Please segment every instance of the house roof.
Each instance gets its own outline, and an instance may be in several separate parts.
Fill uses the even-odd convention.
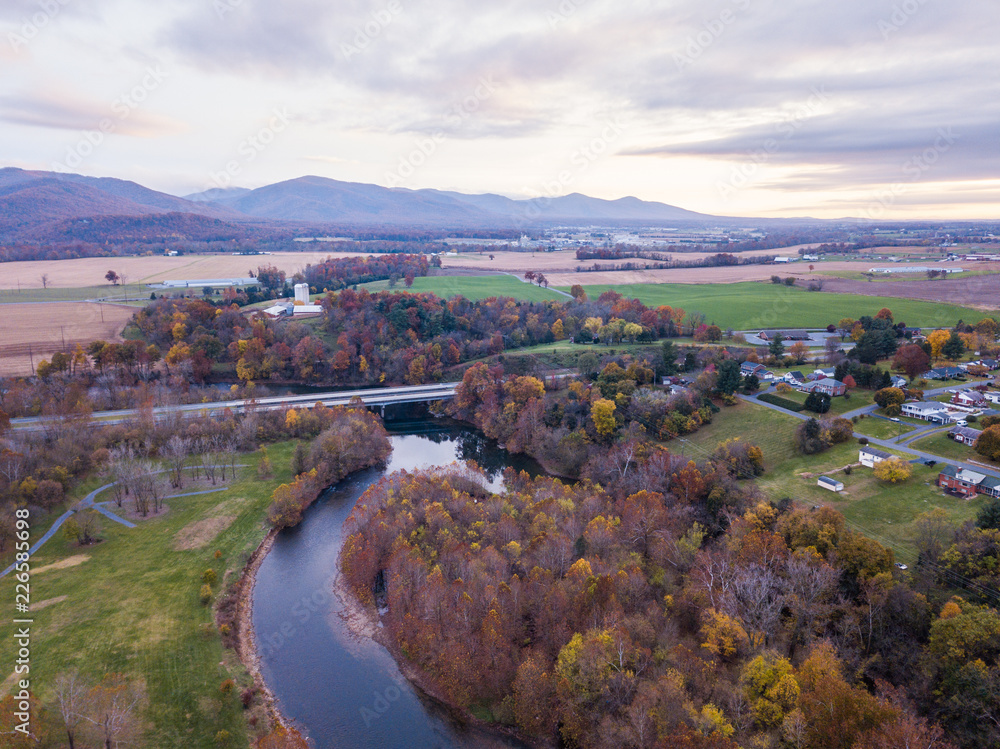
[[[829,378],[825,378],[815,382],[813,386],[822,386],[835,388],[837,387],[844,386],[844,383],[838,380],[833,379]]]
[[[825,476],[821,476],[818,478],[818,482],[834,486],[838,485],[842,485],[842,482],[831,477]]]
[[[884,459],[888,459],[893,457],[892,454],[878,449],[867,446],[860,448],[860,452],[865,454]]]
[[[805,378],[802,372],[797,370],[787,373],[792,377],[799,380],[804,380]]]
[[[960,436],[967,438],[977,439],[982,434],[981,430],[976,429],[969,427],[954,427],[948,434],[952,436]]]
[[[946,405],[942,403],[932,402],[914,402],[912,403],[906,403],[903,405],[903,409],[908,409],[911,411],[917,411],[926,413],[947,411],[948,409]]]

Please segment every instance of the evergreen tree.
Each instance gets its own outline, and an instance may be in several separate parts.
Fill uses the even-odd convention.
[[[783,342],[783,338],[780,333],[776,333],[774,338],[769,345],[769,351],[772,356],[776,358],[780,358],[784,355],[785,349]]]

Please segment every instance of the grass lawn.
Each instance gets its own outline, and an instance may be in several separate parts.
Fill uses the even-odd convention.
[[[830,409],[827,413],[822,415],[816,414],[817,418],[822,417],[827,418],[839,415],[871,404],[870,398],[866,397],[865,391],[862,391],[862,396],[856,391],[850,398],[838,397],[831,398],[831,405]],[[778,393],[779,396],[800,404],[804,404],[809,394],[798,391],[794,391],[789,393]],[[802,413],[812,414],[812,412],[806,411]]]
[[[905,436],[913,431],[914,424],[902,421],[898,423],[881,418],[875,418],[867,416],[863,419],[859,419],[855,426],[855,433],[879,439],[887,440],[894,439],[898,436]],[[927,422],[919,422],[924,424]]]
[[[115,302],[126,302],[133,303],[138,302],[143,306],[148,303],[151,290],[142,285],[134,285],[130,284],[125,288],[108,284],[103,286],[71,288],[27,289],[21,291],[13,290],[0,290],[0,304],[69,301],[84,301],[90,299],[108,299]]]
[[[238,693],[251,682],[232,652],[223,649],[209,609],[199,603],[201,576],[208,567],[216,570],[219,580],[213,587],[217,594],[233,580],[265,534],[264,515],[274,485],[289,478],[292,442],[268,447],[276,474],[273,480],[259,481],[254,467],[242,469],[239,479],[223,492],[166,501],[170,511],[158,518],[141,520],[133,530],[102,518],[101,544],[84,547],[71,546],[60,532],[32,560],[31,592],[33,604],[32,687],[44,704],[51,700],[53,681],[59,673],[75,668],[90,682],[98,682],[105,674],[117,672],[145,682],[148,699],[146,736],[140,744],[151,749],[214,748],[217,731],[228,730],[232,746],[248,746],[247,731]],[[4,600],[14,601],[14,578],[9,576],[0,582]],[[0,638],[10,643],[14,627],[7,618],[0,622]],[[43,567],[74,557],[82,564],[40,572]],[[238,687],[228,696],[221,695],[220,683],[234,677]],[[103,483],[95,479],[80,488],[79,497]],[[257,456],[252,454],[239,461],[255,466]],[[177,545],[186,538],[194,548],[182,550]],[[32,534],[36,539],[44,528],[38,527]]]
[[[523,282],[512,276],[504,275],[494,276],[440,276],[416,278],[411,289],[399,282],[393,291],[420,293],[432,293],[442,298],[462,295],[473,302],[491,297],[506,296],[521,300],[537,302],[553,300],[558,301],[568,301],[568,298],[554,291]],[[372,292],[389,290],[387,280],[358,285]]]
[[[912,326],[931,327],[953,326],[960,319],[980,319],[985,315],[980,311],[948,304],[896,298],[889,300],[859,295],[812,292],[799,288],[760,282],[745,282],[732,284],[647,284],[586,286],[586,290],[591,300],[610,289],[629,297],[637,298],[648,306],[667,305],[704,313],[707,321],[725,329],[750,330],[780,327],[822,328],[845,317],[857,319],[866,314],[874,316],[883,306],[888,306],[897,318]]]
[[[947,512],[951,523],[956,526],[974,517],[989,498],[980,496],[970,500],[964,500],[944,494],[935,484],[939,472],[939,468],[916,465],[913,476],[904,483],[896,486],[883,484],[874,478],[871,468],[855,468],[850,476],[837,473],[835,477],[845,483],[845,491],[839,495],[816,486],[815,479],[800,479],[802,485],[798,491],[798,497],[808,502],[830,506],[842,512],[853,528],[893,549],[898,560],[911,564],[916,561],[915,538],[915,521],[918,516],[935,508],[942,508]]]
[[[952,440],[946,431],[916,441],[910,445],[914,448],[955,460],[968,461],[976,461],[1000,469],[1000,463],[990,460],[984,456],[980,455],[971,447]]]

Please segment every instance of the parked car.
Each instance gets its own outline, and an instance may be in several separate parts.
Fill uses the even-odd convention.
[[[963,419],[956,421],[957,426],[961,427],[965,427],[969,425],[968,424],[967,420]]]
[[[905,564],[897,562],[895,565],[896,568],[902,571],[908,570],[908,566]]]
[[[889,420],[896,423],[900,423],[901,422],[900,418],[894,417],[893,417],[889,419]]]

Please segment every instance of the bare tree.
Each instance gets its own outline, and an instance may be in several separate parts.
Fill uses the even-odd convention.
[[[129,681],[121,674],[113,674],[105,677],[100,684],[92,689],[90,694],[92,707],[91,713],[86,719],[97,728],[101,741],[106,749],[112,749],[140,730],[139,712],[145,697],[144,689],[139,684]]]
[[[170,468],[171,481],[171,485],[176,488],[181,488],[183,483],[183,473],[186,461],[189,454],[191,446],[189,440],[174,434],[167,442],[161,451],[162,456],[165,458]]]
[[[49,275],[44,273],[40,276],[40,280],[43,286],[43,289],[48,289],[49,279]]]
[[[75,749],[75,739],[78,727],[84,719],[89,705],[88,688],[75,670],[57,675],[54,684],[54,697],[56,709],[63,724],[67,737],[69,749]]]

